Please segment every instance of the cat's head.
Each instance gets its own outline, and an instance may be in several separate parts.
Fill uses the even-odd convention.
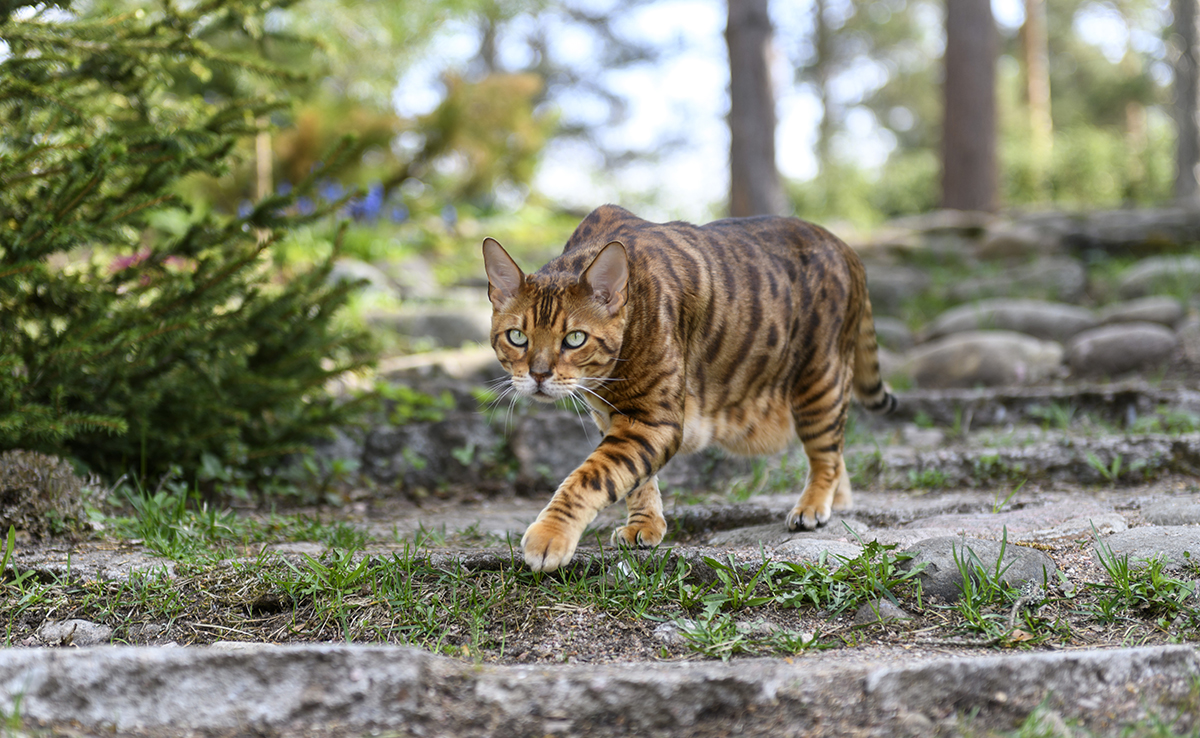
[[[620,354],[625,325],[629,267],[625,246],[615,241],[605,246],[579,274],[540,272],[526,276],[498,242],[488,237],[483,244],[483,253],[489,285],[488,294],[493,306],[491,343],[501,364],[511,376],[511,385],[520,395],[548,403],[577,393],[581,396],[602,385],[611,375]]]

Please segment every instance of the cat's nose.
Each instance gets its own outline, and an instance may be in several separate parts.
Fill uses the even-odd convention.
[[[551,377],[551,372],[531,372],[530,375],[536,382],[539,386]]]

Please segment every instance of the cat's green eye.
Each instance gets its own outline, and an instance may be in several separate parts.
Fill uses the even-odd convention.
[[[587,337],[585,333],[581,331],[572,331],[565,336],[564,343],[568,348],[578,348],[584,344]]]
[[[524,333],[516,329],[511,329],[507,331],[507,339],[515,346],[522,347],[528,344],[528,338]]]

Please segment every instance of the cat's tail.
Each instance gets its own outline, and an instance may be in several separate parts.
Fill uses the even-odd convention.
[[[888,414],[895,410],[898,404],[895,396],[882,378],[878,355],[878,346],[870,301],[866,299],[863,313],[859,325],[859,332],[855,349],[855,364],[853,378],[853,387],[855,395],[868,411],[881,414]]]

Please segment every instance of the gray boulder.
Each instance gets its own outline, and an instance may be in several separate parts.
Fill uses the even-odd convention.
[[[1162,526],[1185,525],[1200,525],[1200,496],[1188,498],[1165,500],[1150,505],[1141,511],[1143,518],[1152,525]],[[1196,556],[1200,556],[1199,550]]]
[[[1030,264],[1009,268],[997,274],[962,280],[949,288],[948,294],[952,299],[962,302],[981,298],[1023,296],[1072,302],[1077,302],[1084,296],[1086,288],[1086,271],[1082,263],[1075,259],[1061,256],[1042,258]]]
[[[383,484],[399,483],[408,491],[431,491],[448,484],[471,484],[477,482],[495,463],[501,440],[482,413],[454,411],[448,414],[445,419],[437,422],[415,422],[400,426],[384,426],[373,429],[367,436],[363,456],[363,473]]]
[[[868,290],[874,312],[885,315],[897,313],[903,304],[931,287],[931,278],[922,270],[912,267],[888,264],[867,263]]]
[[[1167,360],[1178,345],[1178,338],[1174,332],[1158,324],[1142,322],[1113,324],[1092,329],[1076,335],[1067,346],[1067,360],[1073,373],[1083,376],[1111,376],[1156,365]]]
[[[1181,525],[1177,526],[1150,526],[1133,528],[1110,535],[1093,546],[1093,557],[1100,563],[1101,556],[1121,559],[1127,556],[1131,564],[1163,558],[1169,568],[1181,567],[1190,561],[1193,565],[1200,560],[1200,526]]]
[[[1007,223],[991,228],[976,250],[976,255],[982,259],[994,259],[1027,258],[1060,251],[1062,247],[1060,240],[1054,235],[1028,224],[1016,223]]]
[[[904,322],[898,319],[884,316],[874,317],[875,330],[878,342],[881,346],[893,351],[902,352],[912,348],[916,340],[913,333]]]
[[[977,582],[979,577],[996,578],[1011,587],[1038,586],[1054,581],[1057,566],[1046,554],[1034,548],[1011,544],[1003,545],[998,541],[945,536],[921,541],[906,550],[915,556],[902,564],[907,570],[924,563],[925,567],[920,576],[924,592],[952,603],[961,597],[964,583],[963,571],[967,571]]]
[[[920,387],[951,388],[1014,385],[1035,383],[1058,374],[1064,351],[1058,343],[1039,340],[1023,334],[1009,331],[977,331],[954,334],[918,347],[908,354],[905,369]]]
[[[1089,309],[1076,306],[1033,299],[1015,299],[995,298],[958,306],[939,315],[927,330],[929,337],[935,338],[950,334],[981,330],[1008,330],[1062,343],[1078,333],[1093,327],[1097,324],[1096,318]]]
[[[1122,297],[1133,298],[1166,291],[1174,292],[1181,289],[1200,292],[1200,256],[1159,256],[1144,259],[1128,269],[1121,277],[1118,283],[1118,292]]]
[[[1148,322],[1173,327],[1184,317],[1184,307],[1177,299],[1164,296],[1151,296],[1113,304],[1099,310],[1099,322],[1105,324],[1128,322]]]

